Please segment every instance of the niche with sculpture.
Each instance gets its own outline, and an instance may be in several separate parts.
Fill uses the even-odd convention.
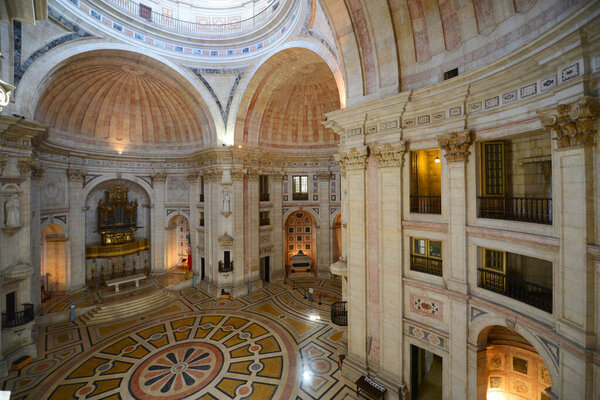
[[[22,226],[21,215],[21,201],[18,187],[11,185],[9,185],[3,189],[2,203],[3,207],[3,229],[17,229]]]

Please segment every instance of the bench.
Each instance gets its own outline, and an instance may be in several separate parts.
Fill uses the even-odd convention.
[[[355,382],[357,387],[356,390],[357,397],[363,397],[371,399],[379,400],[379,399],[383,400],[387,389],[381,385],[375,382],[369,378],[363,375]]]
[[[142,273],[129,276],[114,279],[106,281],[106,285],[109,286],[115,286],[115,292],[119,292],[119,285],[135,281],[136,285],[136,287],[139,287],[139,281],[146,278],[146,275]]]

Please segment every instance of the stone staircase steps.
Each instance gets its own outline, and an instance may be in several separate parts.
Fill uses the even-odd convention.
[[[88,325],[98,325],[111,322],[115,322],[133,316],[153,312],[162,308],[172,303],[177,297],[177,293],[166,289],[160,289],[149,293],[113,303],[103,304],[98,306],[81,316],[81,321]]]

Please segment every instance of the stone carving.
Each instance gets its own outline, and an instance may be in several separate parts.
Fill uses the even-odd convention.
[[[248,173],[248,177],[249,181],[258,181],[259,177],[259,175],[258,173],[253,171]]]
[[[443,305],[437,301],[426,297],[419,297],[411,293],[411,307],[412,311],[431,317],[438,319],[442,319],[443,315]]]
[[[489,369],[500,370],[504,369],[503,368],[503,359],[501,355],[500,354],[496,354],[491,357],[488,365]]]
[[[221,179],[223,171],[219,169],[215,168],[211,168],[204,171],[203,176],[204,174],[205,179],[214,181],[218,181]]]
[[[32,170],[36,167],[34,161],[28,158],[23,158],[18,161],[18,167],[20,174],[24,177],[28,176]]]
[[[493,389],[497,389],[501,388],[502,384],[502,377],[493,376],[491,377],[490,378],[490,382],[489,387]]]
[[[438,136],[438,144],[445,152],[446,160],[450,162],[461,161],[466,161],[470,153],[468,150],[472,142],[472,136],[470,130],[466,130],[458,132],[446,134]]]
[[[199,177],[199,173],[196,171],[192,171],[194,172],[190,172],[186,177],[189,183],[196,183]]]
[[[177,198],[181,198],[185,196],[187,190],[187,186],[183,179],[179,178],[176,177],[171,180],[170,185],[174,195]]]
[[[36,166],[36,167],[31,168],[31,178],[38,181],[42,179],[45,171],[43,170],[45,169]]]
[[[76,182],[83,183],[86,172],[81,170],[74,169],[70,169],[67,171],[67,175],[69,182]]]
[[[44,186],[44,193],[47,199],[51,200],[56,199],[59,193],[60,189],[60,184],[56,176],[52,175],[51,175],[46,178],[46,182]]]
[[[552,109],[538,111],[541,121],[542,126],[550,130],[554,133],[553,139],[556,140],[558,149],[562,149],[580,146],[593,145],[595,142],[595,135],[597,131],[595,124],[599,115],[600,107],[598,100],[587,96],[568,104],[561,104]]]
[[[1,80],[0,81],[0,111],[1,111],[3,107],[9,104],[11,94],[15,87]]]
[[[157,172],[153,174],[152,177],[153,182],[165,182],[167,177],[167,176],[165,172]]]
[[[366,146],[358,148],[352,148],[348,150],[343,150],[335,155],[335,160],[341,164],[343,170],[348,169],[364,169],[366,165],[366,162],[368,154],[368,150]]]
[[[223,195],[223,209],[222,211],[225,215],[225,213],[231,213],[231,202],[230,195],[228,190],[224,190]]]
[[[441,349],[446,352],[448,351],[448,339],[433,332],[426,329],[409,324],[404,324],[404,333],[408,336],[413,337],[417,339]]]
[[[243,180],[244,178],[245,172],[241,170],[236,170],[231,172],[231,179],[234,180]]]
[[[317,173],[318,181],[329,181],[331,176],[331,173],[328,171],[321,171]]]
[[[377,162],[380,167],[388,167],[401,166],[404,160],[404,154],[406,150],[405,142],[403,140],[396,144],[389,143],[372,146],[370,148],[371,152],[376,158]]]
[[[20,226],[20,199],[18,193],[13,193],[10,197],[5,204],[5,227],[16,227]]]

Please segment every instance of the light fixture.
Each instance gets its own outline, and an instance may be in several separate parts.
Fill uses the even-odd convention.
[[[435,163],[438,164],[440,163],[440,158],[436,156],[434,160]]]
[[[242,145],[238,145],[238,148],[241,149],[242,147]]]

